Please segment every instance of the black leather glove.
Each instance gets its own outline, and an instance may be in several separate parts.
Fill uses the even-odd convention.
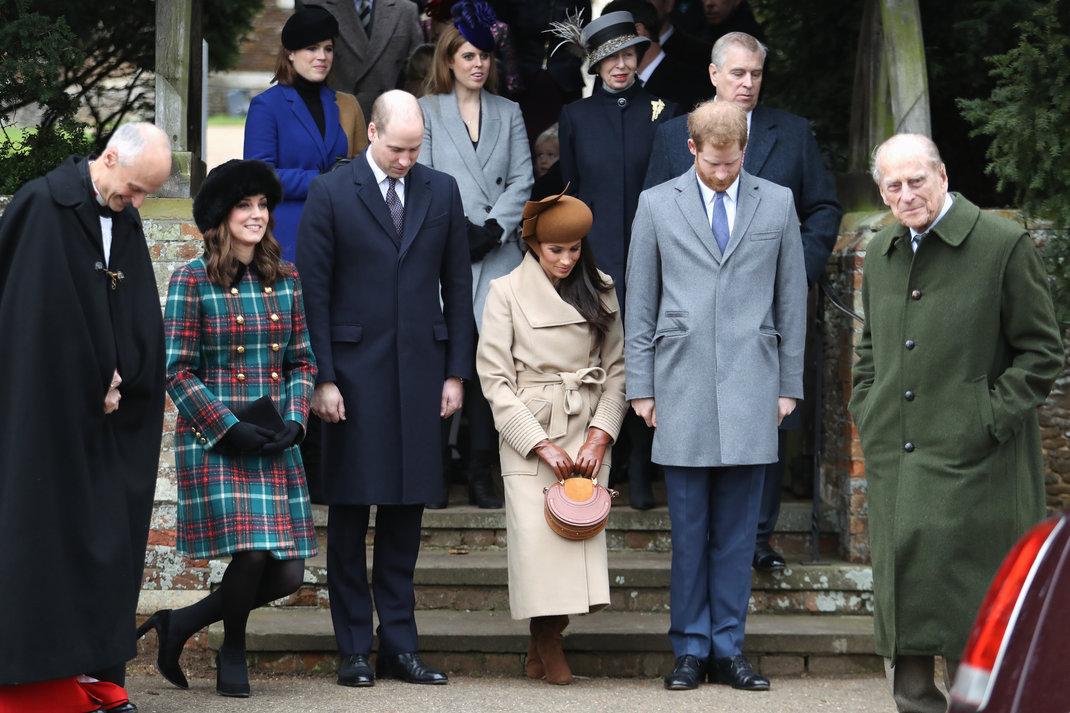
[[[473,263],[481,261],[492,249],[498,245],[503,231],[493,219],[487,221],[483,227],[468,221],[468,236],[470,255],[470,261]]]
[[[227,430],[219,443],[232,451],[240,453],[252,453],[259,452],[275,435],[272,431],[251,423],[239,421]]]
[[[281,452],[286,449],[299,444],[303,435],[303,430],[300,424],[291,420],[287,420],[283,430],[279,432],[262,448],[261,452],[265,454],[272,454]]]

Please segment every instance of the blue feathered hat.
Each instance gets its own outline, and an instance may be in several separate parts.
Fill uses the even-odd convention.
[[[495,49],[495,39],[491,28],[499,21],[492,8],[483,0],[461,0],[452,5],[451,12],[453,24],[464,38],[479,50],[490,52]]]

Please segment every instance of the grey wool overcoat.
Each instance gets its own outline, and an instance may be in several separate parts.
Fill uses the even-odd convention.
[[[706,467],[771,463],[777,459],[778,396],[801,399],[807,287],[800,232],[791,190],[741,171],[735,218],[723,256],[714,240],[693,167],[681,176],[642,192],[633,226],[627,269],[626,332],[627,399],[654,397],[657,421],[651,458],[660,465]]]
[[[517,230],[525,202],[530,198],[533,179],[531,156],[522,115],[517,103],[483,90],[480,97],[481,113],[478,145],[474,147],[460,114],[455,93],[426,95],[419,100],[424,113],[424,138],[418,161],[453,176],[458,183],[465,215],[473,223],[480,225],[493,218],[503,229],[502,242],[480,261],[472,264],[473,308],[476,325],[480,325],[484,305],[491,280],[506,275],[520,263],[523,254],[518,243]]]
[[[605,532],[583,541],[566,540],[553,532],[545,521],[543,488],[555,482],[555,476],[531,449],[547,437],[575,458],[591,427],[602,429],[616,439],[626,408],[624,397],[623,331],[615,291],[604,293],[603,303],[615,316],[607,336],[599,343],[582,315],[560,297],[536,260],[530,253],[514,271],[491,284],[477,354],[477,370],[501,437],[500,454],[506,501],[510,610],[513,618],[566,614],[582,614],[602,608],[610,602]],[[605,483],[609,473],[609,450],[598,476]]]
[[[953,205],[913,253],[907,228],[894,224],[873,237],[866,250],[862,290],[866,322],[858,346],[850,406],[864,451],[874,586],[876,650],[881,656],[934,655],[960,659],[978,609],[999,564],[1018,538],[1045,514],[1044,470],[1037,410],[1065,363],[1058,328],[1043,266],[1029,235],[1019,225],[986,213],[957,193]]]

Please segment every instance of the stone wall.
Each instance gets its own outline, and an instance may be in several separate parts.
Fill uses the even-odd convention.
[[[861,323],[824,300],[825,335],[824,406],[824,444],[822,467],[822,498],[828,507],[834,508],[840,519],[841,554],[851,562],[867,562],[869,555],[865,466],[857,433],[846,409],[851,393],[851,366],[854,360],[853,349],[861,333]],[[1046,483],[1049,510],[1054,511],[1070,510],[1070,370],[1065,367],[1047,402],[1040,410],[1040,421],[1046,465]],[[869,240],[892,219],[888,212],[875,213],[851,213],[844,216],[838,242],[828,268],[829,293],[841,304],[859,315],[863,312],[861,301],[862,269]],[[1055,234],[1049,223],[1027,219],[1015,211],[1005,210],[992,212],[1020,223],[1028,230],[1038,245],[1042,245]],[[1070,324],[1064,330],[1064,346],[1070,354]]]

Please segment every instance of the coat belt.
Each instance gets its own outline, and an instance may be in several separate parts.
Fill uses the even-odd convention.
[[[580,413],[583,404],[580,394],[580,389],[585,386],[601,385],[606,381],[606,371],[600,367],[589,367],[573,372],[545,373],[526,371],[517,374],[517,387],[522,389],[537,386],[552,386],[551,402],[551,414],[547,436],[551,439],[566,436],[569,417]]]

